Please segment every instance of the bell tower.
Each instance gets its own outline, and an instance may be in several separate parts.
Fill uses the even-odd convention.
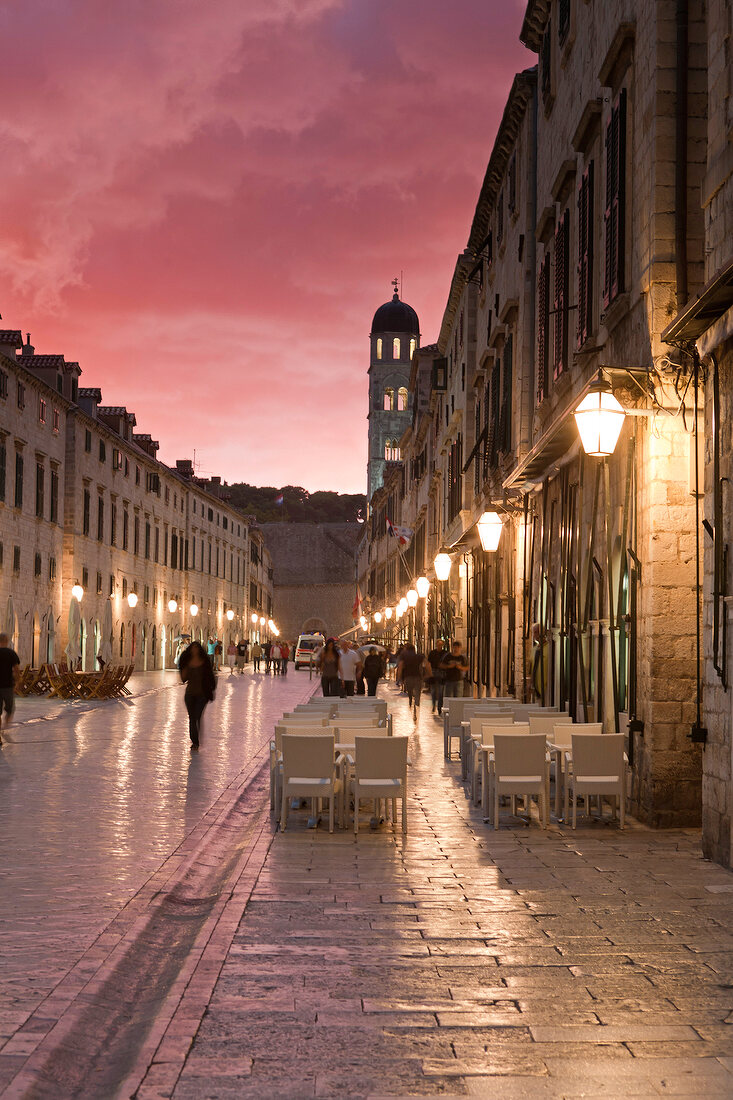
[[[368,429],[369,443],[367,481],[367,500],[383,483],[385,468],[389,462],[401,461],[400,438],[410,423],[412,407],[409,385],[412,355],[419,346],[419,321],[415,310],[399,298],[399,280],[393,279],[393,299],[379,307],[374,315],[370,336],[369,395]]]

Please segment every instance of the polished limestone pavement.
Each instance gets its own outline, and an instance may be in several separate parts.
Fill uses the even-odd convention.
[[[396,731],[412,734],[408,839],[384,826],[373,832],[310,830],[293,814],[287,832],[274,837],[193,1042],[182,1027],[150,1070],[139,1099],[172,1095],[178,1100],[283,1097],[481,1096],[498,1098],[581,1097],[733,1096],[733,875],[702,859],[696,831],[651,832],[632,822],[623,833],[611,823],[580,823],[576,833],[553,822],[547,832],[513,818],[495,833],[467,803],[455,764],[443,761],[441,729],[425,705],[416,726],[392,685],[385,686],[397,709]]]
[[[263,761],[274,721],[285,709],[312,694],[313,686],[305,672],[275,678],[249,670],[242,675],[219,674],[216,700],[205,711],[201,752],[190,753],[182,686],[176,672],[144,674],[130,680],[131,698],[97,703],[20,699],[15,720],[0,752],[0,1089],[11,1081],[73,1002],[85,996],[86,984],[113,950],[146,914],[157,892],[177,880],[197,841],[206,837],[205,825],[247,779],[248,771]]]

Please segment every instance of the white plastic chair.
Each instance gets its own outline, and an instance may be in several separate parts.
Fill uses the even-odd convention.
[[[274,736],[270,743],[270,803],[272,811],[280,805],[282,770],[282,739],[284,735],[289,734],[300,736],[329,736],[332,732],[323,724],[315,722],[307,725],[295,724],[291,725],[278,723],[275,727]]]
[[[342,784],[336,773],[334,739],[332,735],[313,735],[285,734],[282,739],[282,787],[280,827],[282,831],[286,831],[289,800],[294,797],[309,798],[314,801],[313,816],[317,813],[315,803],[324,798],[329,798],[329,832],[334,832],[335,800],[342,790]]]
[[[602,796],[619,798],[620,829],[625,826],[626,768],[628,761],[625,751],[625,734],[572,733],[572,753],[566,753],[565,818],[566,823],[569,815],[569,801],[572,794],[573,810],[572,829],[576,828],[578,795],[586,798],[586,812],[589,817],[589,799],[593,796],[599,796],[599,809],[602,817]]]
[[[504,794],[514,797],[521,795],[526,798],[528,815],[530,812],[530,797],[536,795],[539,801],[542,828],[547,828],[548,778],[546,739],[543,734],[495,733],[494,738],[494,827],[498,832],[500,796]]]
[[[482,729],[488,723],[504,728],[508,726],[513,726],[513,716],[509,714],[490,714],[478,713],[466,718],[470,721],[470,728],[467,749],[467,777],[473,802],[477,803],[479,799],[478,793],[481,775],[480,760],[480,748],[482,741]]]
[[[554,727],[573,724],[572,716],[556,713],[539,715],[535,713],[530,713],[527,718],[531,733],[543,733],[549,741],[553,741]]]
[[[529,727],[528,723],[509,723],[505,721],[506,716],[493,716],[487,721],[484,717],[480,718],[479,735],[473,746],[476,755],[475,766],[477,788],[472,790],[472,797],[475,803],[481,802],[484,815],[488,819],[491,793],[493,789],[494,761],[494,737],[496,733],[529,734]],[[477,793],[480,780],[481,794]]]
[[[347,716],[338,715],[328,721],[329,728],[335,728],[337,727],[345,729],[349,727],[355,728],[363,726],[377,727],[379,724],[379,719],[377,715],[362,714],[364,715]]]
[[[564,762],[565,754],[571,750],[572,744],[571,738],[573,733],[602,734],[602,723],[576,723],[561,721],[553,722],[551,732],[547,739],[555,769],[555,814],[559,821],[561,814],[561,809],[563,802],[563,793],[565,782]],[[558,715],[558,720],[563,717]]]
[[[354,779],[353,783],[354,801],[354,833],[358,834],[359,814],[359,799],[363,797],[377,801],[383,798],[392,801],[392,820],[396,823],[396,798],[402,798],[402,833],[407,834],[407,754],[409,737],[405,736],[379,737],[369,736],[358,736],[355,740]]]

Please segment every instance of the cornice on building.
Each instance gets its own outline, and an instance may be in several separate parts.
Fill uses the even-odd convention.
[[[520,41],[529,49],[539,54],[546,25],[550,15],[551,0],[529,0],[520,32]]]

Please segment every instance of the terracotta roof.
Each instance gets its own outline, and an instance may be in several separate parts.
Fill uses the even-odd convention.
[[[101,399],[102,392],[100,388],[90,387],[83,387],[78,389],[78,396],[80,397]]]
[[[22,334],[20,331],[12,330],[0,330],[0,344],[7,346],[10,345],[17,348],[22,346]]]
[[[67,364],[62,354],[32,355],[22,354],[17,357],[19,362],[30,368],[60,368],[72,366],[78,366],[78,364]]]

